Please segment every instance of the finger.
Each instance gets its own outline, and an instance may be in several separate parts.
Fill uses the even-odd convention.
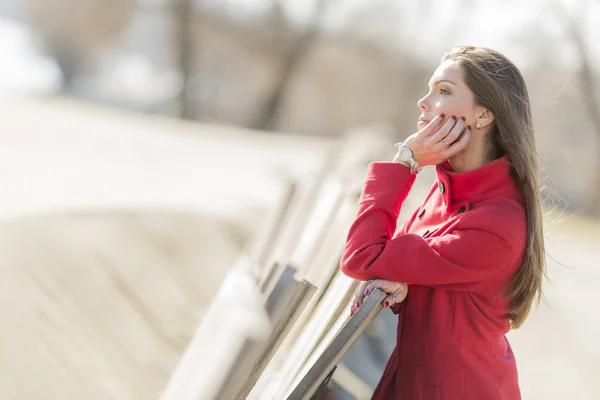
[[[364,295],[367,296],[371,294],[376,288],[378,288],[385,292],[387,284],[390,281],[380,280],[374,280],[370,282],[369,283],[364,291]]]
[[[355,305],[357,304],[356,300],[352,300],[350,308],[351,315],[359,308]]]
[[[361,306],[357,305],[356,301],[353,300],[350,309],[350,316],[353,316],[359,308]]]
[[[427,136],[431,135],[436,127],[444,120],[445,116],[444,114],[440,114],[434,118],[419,132],[426,136]]]
[[[463,131],[465,129],[466,121],[465,117],[461,117],[457,122],[453,128],[451,130],[446,138],[446,141],[451,144],[455,142]]]
[[[461,133],[466,123],[464,117],[457,120],[457,121],[447,134],[446,136],[441,138],[440,141],[432,145],[431,150],[433,152],[444,152],[448,147],[454,143]]]
[[[402,302],[406,297],[408,292],[408,288],[405,284],[402,287],[393,293],[391,293],[385,298],[384,299],[382,303],[384,307],[391,307]]]
[[[354,304],[358,304],[357,305],[356,307],[357,309],[364,300],[365,295],[366,297],[365,290],[368,286],[370,282],[369,281],[361,283],[361,284],[358,288],[355,293],[354,300]]]
[[[447,136],[458,121],[456,116],[453,116],[447,120],[439,130],[430,136],[427,140],[433,148],[437,143],[443,146],[446,144],[440,141]]]
[[[389,294],[382,302],[382,304],[383,308],[387,308],[392,307],[402,302],[398,299],[397,298],[395,299],[393,294]]]
[[[375,280],[369,283],[366,288],[364,294],[367,296],[372,293],[374,289],[378,288],[386,293],[394,292],[397,288],[398,283],[396,282],[385,280]]]
[[[471,135],[471,128],[469,125],[465,130],[463,135],[455,142],[451,145],[442,153],[444,158],[447,159],[451,158],[466,148]]]
[[[388,308],[394,306],[396,303],[393,298],[393,295],[388,295],[382,302],[382,307],[384,308]]]
[[[351,304],[351,316],[356,312],[364,300],[365,294],[365,288],[371,283],[367,281],[360,284],[358,288],[355,293],[353,300]]]

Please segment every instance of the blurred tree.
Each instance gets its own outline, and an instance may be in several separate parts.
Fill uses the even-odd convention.
[[[186,83],[185,98],[188,105],[189,118],[215,122],[222,122],[253,127],[257,125],[257,115],[262,114],[264,101],[273,91],[273,85],[283,53],[293,37],[288,20],[282,20],[281,27],[264,15],[247,17],[244,10],[237,10],[233,14],[224,4],[215,2],[205,1],[195,1],[190,14],[190,35],[188,39],[191,47]],[[175,48],[183,49],[177,43],[177,34],[174,41]],[[180,69],[183,62],[180,56]]]
[[[89,62],[103,50],[116,43],[129,23],[134,9],[135,0],[27,0],[25,7],[25,18],[44,40],[50,54],[55,58],[62,70],[64,77],[64,87],[68,88],[78,72],[87,67]]]
[[[586,26],[578,19],[586,15],[589,10],[589,2],[584,0],[580,1],[577,12],[574,13],[577,17],[571,15],[562,5],[559,1],[554,0],[553,5],[557,15],[564,22],[568,36],[579,58],[578,78],[580,87],[583,105],[586,109],[592,128],[597,133],[597,168],[593,168],[592,178],[592,182],[586,207],[586,211],[595,216],[600,216],[600,101],[596,94],[596,85],[594,69],[588,53],[588,49],[584,38],[588,36],[582,33],[582,26]]]
[[[575,23],[571,23],[570,32],[571,39],[580,57],[580,63],[578,75],[583,103],[586,108],[589,119],[593,129],[596,133],[598,146],[597,151],[597,168],[594,169],[592,185],[590,188],[590,196],[587,205],[587,211],[596,216],[600,216],[600,104],[596,92],[597,87],[591,62],[584,42],[581,34],[577,28]]]
[[[256,121],[254,128],[258,129],[273,130],[286,93],[294,77],[304,58],[320,35],[322,22],[325,15],[329,8],[337,0],[317,0],[312,13],[310,17],[306,28],[292,39],[289,43],[283,43],[282,46],[285,50],[283,51],[277,72],[276,82],[271,93],[268,95],[263,108]],[[282,34],[287,30],[291,30],[291,23],[287,20],[280,0],[274,0],[272,8],[271,17],[272,23],[276,31],[282,33],[280,39],[287,40],[286,35]]]
[[[191,0],[177,0],[172,2],[176,19],[177,32],[176,36],[178,52],[179,66],[182,81],[179,99],[179,103],[180,117],[184,119],[193,119],[195,114],[193,107],[190,101],[190,82],[192,75],[192,59],[193,43],[191,29],[191,23],[194,11],[191,6]]]

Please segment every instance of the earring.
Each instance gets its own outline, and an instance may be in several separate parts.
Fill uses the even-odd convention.
[[[477,129],[481,128],[481,124],[479,123],[477,123],[476,126]]]

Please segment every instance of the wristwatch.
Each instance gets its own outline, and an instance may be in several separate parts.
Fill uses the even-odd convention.
[[[421,171],[422,168],[420,164],[414,159],[412,150],[401,143],[395,145],[398,149],[398,155],[400,159],[405,162],[410,166],[410,170],[411,174],[415,174]]]

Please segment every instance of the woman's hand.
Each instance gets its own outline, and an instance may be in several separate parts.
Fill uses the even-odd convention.
[[[412,150],[414,159],[422,166],[433,165],[437,165],[453,157],[465,148],[469,140],[471,132],[471,126],[465,126],[465,117],[460,117],[452,116],[444,123],[444,114],[435,117],[423,129],[412,135],[403,144]],[[398,154],[394,160],[397,163]]]
[[[365,297],[372,293],[375,288],[378,288],[388,294],[388,295],[382,302],[386,308],[402,302],[406,297],[408,291],[408,287],[406,283],[402,283],[379,279],[363,282],[358,288],[351,306],[351,316],[353,315],[363,302]]]

